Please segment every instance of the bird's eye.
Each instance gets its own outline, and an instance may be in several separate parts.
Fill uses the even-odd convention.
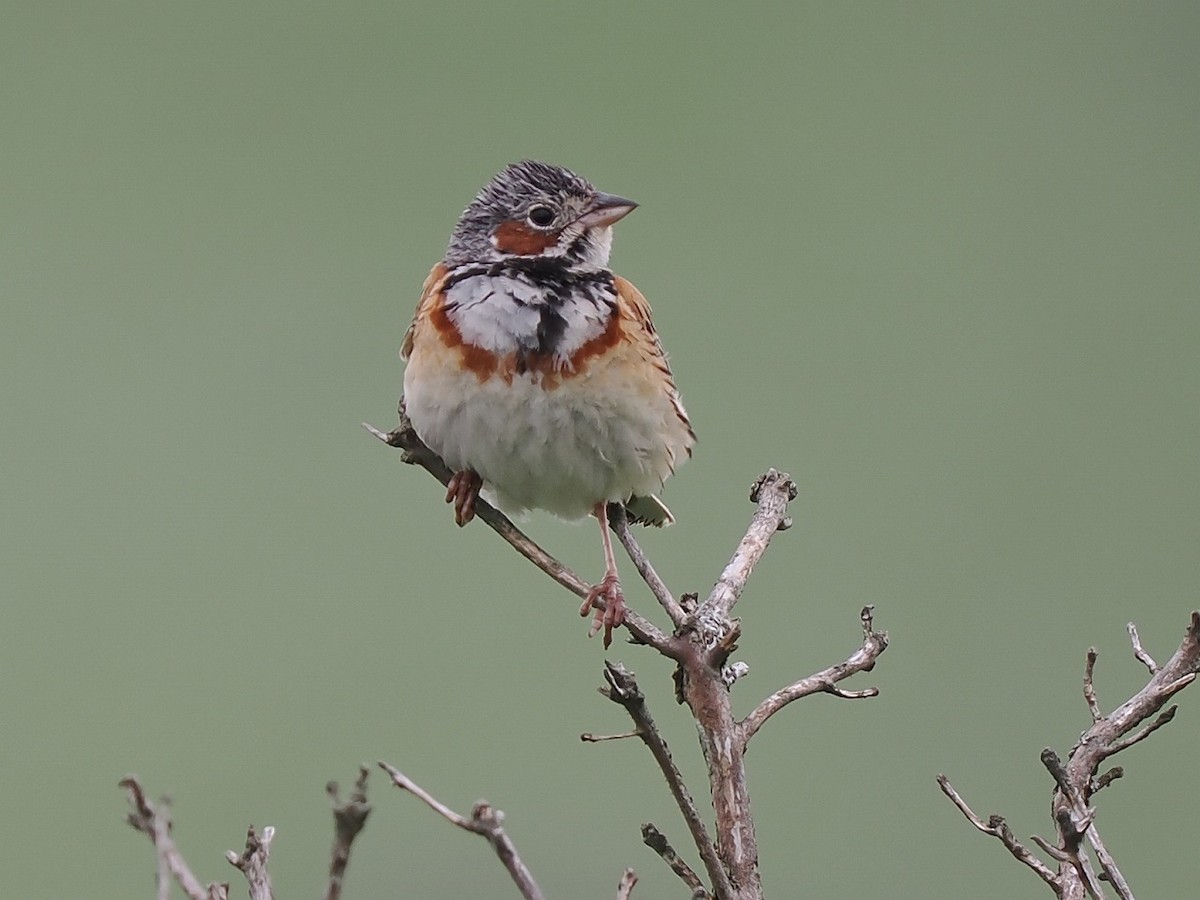
[[[530,223],[538,227],[545,227],[549,225],[553,222],[555,216],[553,210],[546,206],[542,205],[538,205],[531,208],[527,214],[527,218]]]

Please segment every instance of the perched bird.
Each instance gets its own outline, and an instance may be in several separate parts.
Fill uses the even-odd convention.
[[[606,648],[613,628],[623,623],[625,608],[607,520],[607,503],[624,503],[631,520],[661,526],[674,519],[654,494],[689,455],[696,440],[643,295],[630,283],[608,269],[613,224],[636,208],[636,202],[596,190],[589,182],[563,167],[528,160],[509,165],[485,185],[459,218],[443,260],[431,269],[403,344],[405,409],[417,434],[455,472],[446,495],[460,527],[471,520],[480,489],[502,509],[515,514],[538,508],[568,520],[594,515],[601,527],[606,572],[590,591],[579,613],[596,612],[590,635],[603,628]]]

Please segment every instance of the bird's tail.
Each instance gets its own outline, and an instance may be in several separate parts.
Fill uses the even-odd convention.
[[[625,504],[626,513],[631,523],[663,527],[673,524],[675,520],[671,512],[655,495],[633,496]]]

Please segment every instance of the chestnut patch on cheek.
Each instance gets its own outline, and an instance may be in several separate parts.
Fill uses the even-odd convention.
[[[539,255],[557,242],[559,232],[545,232],[534,229],[520,221],[510,220],[501,224],[496,230],[493,237],[494,244],[500,252],[524,256]]]

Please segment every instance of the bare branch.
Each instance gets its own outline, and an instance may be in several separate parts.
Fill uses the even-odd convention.
[[[1093,822],[1088,829],[1085,836],[1093,849],[1104,873],[1103,878],[1111,884],[1121,900],[1135,900],[1132,892],[1116,864],[1115,860],[1101,839],[1098,831]],[[1091,871],[1086,869],[1085,859],[1085,875],[1089,880],[1089,889],[1094,889],[1097,897],[1103,897],[1099,887],[1091,882]]]
[[[880,654],[887,648],[888,634],[874,631],[873,626],[872,607],[868,606],[861,611],[860,616],[863,626],[863,644],[846,659],[815,674],[797,681],[771,694],[739,723],[740,740],[744,746],[771,716],[793,701],[812,694],[825,692],[846,699],[859,699],[878,696],[878,688],[871,688],[860,691],[843,691],[834,685],[859,672],[871,670]]]
[[[561,586],[582,599],[588,596],[590,585],[521,531],[509,518],[480,497],[475,504],[475,515],[489,526],[514,549]],[[422,467],[445,486],[453,474],[440,457],[424,444],[414,431],[401,405],[400,411],[400,423],[394,431],[386,433],[366,423],[361,423],[365,429],[385,444],[403,450],[402,461]],[[653,624],[632,610],[626,609],[624,624],[637,642],[648,644],[665,655],[672,656],[674,649],[670,638]]]
[[[1132,621],[1127,624],[1127,630],[1132,644],[1135,657],[1146,666],[1152,676],[1159,671],[1159,667],[1152,657],[1143,648],[1138,631],[1135,624]]]
[[[694,870],[681,858],[662,833],[651,823],[645,823],[641,829],[644,843],[658,854],[668,866],[684,883],[692,891],[692,900],[711,900],[711,896]]]
[[[244,852],[240,854],[233,850],[226,852],[226,859],[243,873],[247,881],[251,900],[275,900],[268,868],[270,845],[275,835],[275,829],[270,826],[264,827],[260,835],[252,824],[248,828]]]
[[[684,818],[717,895],[721,897],[732,897],[732,886],[713,842],[665,742],[658,730],[646,704],[645,699],[632,672],[619,664],[606,662],[604,675],[609,687],[600,689],[605,696],[625,708],[636,726],[638,734],[652,754],[667,782],[672,795]]]
[[[470,819],[462,816],[440,802],[398,770],[381,760],[378,765],[389,774],[395,786],[412,794],[453,825],[486,838],[525,900],[544,900],[544,896],[531,873],[520,858],[515,846],[503,828],[504,813],[481,800],[474,805]]]
[[[366,790],[369,768],[361,764],[354,790],[344,803],[339,799],[337,782],[328,783],[326,790],[331,802],[335,823],[335,834],[332,848],[325,900],[340,900],[352,843],[364,826],[371,809],[366,797]]]
[[[1094,646],[1087,651],[1083,687],[1083,694],[1093,721],[1099,721],[1103,716],[1099,706],[1093,680],[1095,664],[1097,660],[1098,652]]]
[[[619,504],[610,504],[609,515],[610,525],[639,573],[675,626],[679,627],[686,619],[686,614],[681,606],[665,583],[654,569],[645,553],[633,535],[624,507]]]
[[[1044,882],[1052,887],[1058,892],[1059,880],[1057,875],[1027,848],[1016,839],[1003,817],[993,814],[986,823],[977,816],[950,783],[945,775],[939,774],[936,779],[942,791],[971,823],[981,832],[996,837],[1005,846],[1014,857],[1035,872]]]
[[[1035,833],[1029,837],[1035,843],[1046,853],[1059,862],[1071,862],[1072,857],[1068,854]]]
[[[125,789],[132,808],[126,817],[127,822],[136,830],[145,834],[151,839],[156,852],[157,896],[160,900],[167,900],[170,895],[171,879],[175,880],[190,900],[208,900],[212,895],[212,886],[204,887],[189,868],[171,835],[172,826],[168,802],[164,799],[156,805],[149,801],[136,776],[129,775],[120,780],[119,785]]]
[[[797,496],[797,488],[790,476],[771,468],[751,486],[750,500],[758,505],[745,534],[710,594],[694,615],[703,627],[707,620],[723,621],[729,617],[734,606],[738,601],[755,566],[767,548],[772,538],[786,517],[788,503]]]
[[[1108,756],[1122,751],[1146,738],[1156,730],[1169,723],[1173,719],[1178,707],[1173,705],[1158,715],[1155,720],[1137,731],[1115,741],[1110,745]]]
[[[617,900],[629,900],[632,894],[633,887],[637,884],[638,878],[636,874],[632,868],[626,868],[623,873],[619,882],[616,896]]]
[[[1057,789],[1054,796],[1053,809],[1062,847],[1069,852],[1078,846],[1080,833],[1092,848],[1107,880],[1121,899],[1128,900],[1134,895],[1096,829],[1094,811],[1089,805],[1093,794],[1119,776],[1120,768],[1114,769],[1097,778],[1098,767],[1108,758],[1143,740],[1172,719],[1175,707],[1162,710],[1172,696],[1194,681],[1200,669],[1200,612],[1193,611],[1181,645],[1165,664],[1159,666],[1142,645],[1135,625],[1131,622],[1127,627],[1135,658],[1147,668],[1152,677],[1145,686],[1112,712],[1095,721],[1072,750],[1068,760],[1055,775]],[[1091,890],[1084,858],[1078,868],[1060,869],[1065,883],[1077,873],[1084,886]]]

